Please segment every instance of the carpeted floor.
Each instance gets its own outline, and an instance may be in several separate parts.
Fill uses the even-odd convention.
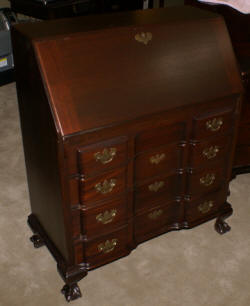
[[[250,306],[250,174],[238,176],[231,184],[231,195],[229,200],[234,208],[234,215],[228,220],[233,230],[222,237],[213,230],[214,220],[191,230],[168,233],[141,245],[127,257],[91,272],[79,284],[84,297],[74,302],[71,305],[92,306],[230,306]],[[0,306],[7,306],[21,305],[30,306],[55,306],[68,304],[60,293],[63,282],[58,275],[55,262],[45,247],[35,250],[29,240],[31,233],[26,223],[26,218],[29,213],[29,203],[17,107],[16,94],[14,83],[0,87]]]

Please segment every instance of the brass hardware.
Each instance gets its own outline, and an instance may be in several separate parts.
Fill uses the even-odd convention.
[[[148,214],[148,218],[155,220],[162,215],[163,211],[160,209],[158,210],[156,210],[151,213]]]
[[[152,33],[148,32],[144,33],[144,32],[140,33],[139,33],[135,35],[135,40],[142,43],[146,45],[152,40]]]
[[[216,158],[216,156],[219,151],[219,147],[217,146],[211,146],[211,147],[204,149],[202,153],[204,157],[206,157],[208,159],[213,159],[215,156]]]
[[[118,243],[118,239],[114,239],[110,240],[112,241],[108,240],[104,243],[99,244],[98,247],[98,251],[100,252],[107,253],[112,252]]]
[[[208,200],[210,201],[206,201],[198,206],[198,210],[203,214],[204,214],[210,211],[214,204],[214,201]]]
[[[153,164],[158,164],[163,160],[164,160],[166,156],[165,153],[161,153],[163,154],[157,154],[153,156],[150,157],[150,163]]]
[[[101,222],[103,224],[107,224],[112,222],[115,217],[117,213],[117,210],[116,209],[112,209],[109,213],[109,211],[106,211],[103,213],[98,214],[96,217],[97,222]]]
[[[148,186],[149,190],[149,191],[153,191],[156,192],[165,185],[164,181],[162,181],[156,182],[158,181],[155,182],[152,184]]]
[[[95,159],[98,163],[99,160],[102,164],[106,164],[109,163],[113,160],[115,156],[117,151],[116,148],[111,148],[109,149],[105,148],[102,152],[98,152],[94,154]]]
[[[112,191],[116,184],[116,179],[111,179],[110,181],[106,180],[103,181],[103,183],[99,183],[95,185],[95,187],[96,191],[102,193],[102,194],[106,194],[112,192]]]
[[[223,119],[221,118],[215,118],[206,122],[206,126],[207,130],[209,130],[213,132],[215,132],[219,130],[223,124]]]
[[[215,174],[213,173],[209,174],[206,174],[204,177],[200,178],[200,184],[202,185],[209,186],[213,184],[215,180]]]

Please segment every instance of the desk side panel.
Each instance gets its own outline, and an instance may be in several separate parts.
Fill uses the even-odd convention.
[[[15,62],[18,100],[21,125],[29,191],[32,214],[36,217],[50,239],[64,258],[68,261],[69,255],[65,235],[66,231],[64,223],[63,198],[61,183],[62,172],[59,163],[59,156],[62,155],[60,143],[58,139],[57,131],[39,72],[30,41],[13,29],[12,36]]]

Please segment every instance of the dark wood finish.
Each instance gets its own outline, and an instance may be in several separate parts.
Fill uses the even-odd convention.
[[[80,185],[80,201],[83,205],[87,206],[91,206],[93,202],[98,201],[105,201],[117,195],[126,193],[126,182],[127,174],[125,168],[120,168],[110,172],[106,172],[99,176],[92,178],[86,179],[82,178]],[[100,188],[105,189],[105,183],[109,186],[112,184],[112,180],[114,180],[114,187],[108,187],[107,186],[107,191],[103,192],[97,190],[97,184],[99,184]]]
[[[37,234],[33,235],[30,239],[30,240],[33,244],[35,248],[40,248],[40,247],[45,245],[44,241],[42,239],[39,234]]]
[[[173,219],[177,223],[179,223],[180,217],[181,207],[180,203],[175,201],[164,205],[165,206],[157,206],[141,214],[136,215],[135,220],[135,239],[137,242],[141,242],[144,240],[148,239],[148,233],[152,237],[156,231],[155,237],[156,235],[157,237],[159,229],[165,228],[168,226],[173,224]]]
[[[84,176],[85,178],[107,170],[121,166],[127,163],[127,138],[126,137],[122,138],[118,138],[111,142],[109,141],[101,143],[88,146],[78,150],[78,156],[80,171]],[[112,148],[115,148],[114,156],[110,155]],[[105,151],[107,156],[105,159],[105,153]],[[103,157],[104,159],[100,159]]]
[[[224,155],[225,160],[221,161],[219,164],[217,163],[212,167],[207,168],[200,170],[201,169],[198,170],[194,169],[189,176],[188,182],[189,182],[188,186],[189,194],[193,196],[196,196],[200,194],[203,194],[218,188],[224,182],[225,172],[225,167],[228,163],[226,159],[226,155]]]
[[[185,138],[185,127],[184,123],[180,124],[171,126],[167,126],[148,130],[141,133],[137,135],[136,140],[136,152],[138,153],[152,149],[162,146],[162,143],[167,143],[169,144],[179,142]]]
[[[202,3],[196,0],[185,0],[185,4],[194,6],[221,14],[224,18],[227,26],[238,62],[239,68],[241,72],[241,78],[245,89],[245,93],[243,101],[242,110],[237,143],[233,168],[233,172],[234,176],[238,174],[250,172],[250,72],[250,31],[250,16],[241,13],[225,5],[210,5]]]
[[[201,167],[205,164],[206,166],[212,164],[221,160],[225,157],[230,144],[231,144],[231,133],[230,135],[217,138],[213,138],[212,140],[200,142],[194,141],[192,144],[192,153],[190,157],[190,163],[192,167]]]
[[[233,109],[229,107],[229,109],[224,110],[219,113],[213,114],[213,113],[208,115],[208,114],[202,116],[194,119],[194,121],[193,138],[198,140],[201,139],[205,139],[213,136],[214,135],[219,136],[223,134],[226,132],[230,131],[232,122],[233,113]],[[211,122],[214,120],[218,120],[221,119],[223,123],[220,128],[218,125],[218,130],[214,131],[211,129],[209,129],[206,123],[210,121]],[[229,99],[229,103],[231,102]]]
[[[206,195],[197,199],[189,201],[189,202],[186,213],[187,213],[187,221],[191,223],[197,220],[207,219],[208,216],[211,215],[220,210],[220,208],[224,206],[225,200],[225,195],[226,191],[222,187],[219,191],[207,193]],[[203,204],[205,203],[209,203],[207,202],[212,201],[211,205],[207,204]]]
[[[217,217],[216,229],[226,230],[223,218],[233,212],[231,206],[226,203],[231,172],[241,105],[242,88],[237,66],[223,20],[219,16],[186,7],[181,7],[164,10],[152,10],[97,17],[78,18],[39,23],[16,25],[12,33],[17,74],[17,86],[32,212],[27,220],[38,240],[43,241],[57,261],[58,270],[66,284],[62,291],[68,301],[82,296],[76,283],[90,270],[127,255],[141,242],[168,231],[192,227]],[[222,150],[212,162],[200,156],[207,144],[217,146]],[[216,173],[216,178],[211,187],[201,187],[199,180],[212,172]],[[150,41],[143,43],[145,36],[137,37],[142,33],[153,33]]]
[[[80,289],[77,284],[78,283],[74,283],[69,285],[67,284],[65,284],[61,291],[61,292],[65,297],[66,301],[69,302],[76,299],[81,297],[82,295]]]
[[[163,175],[152,178],[141,184],[136,184],[135,189],[135,211],[156,206],[156,204],[173,200],[180,194],[183,187],[183,175],[178,175],[176,174],[168,176],[164,173]],[[158,189],[152,189],[152,186],[159,186]]]
[[[83,226],[82,233],[88,238],[92,238],[92,237],[100,235],[100,230],[104,235],[104,233],[111,232],[116,228],[121,225],[125,224],[130,216],[129,217],[127,198],[119,198],[112,201],[110,201],[106,204],[89,209],[81,208],[83,212],[82,217],[83,219],[81,223]],[[115,213],[112,215],[112,211]],[[105,219],[105,213],[107,217]]]
[[[228,211],[220,214],[220,215],[217,219],[215,223],[215,230],[220,234],[224,234],[232,229],[231,228],[225,221],[225,219],[232,215],[232,209],[228,203],[226,203],[228,207]]]
[[[169,173],[176,173],[177,169],[181,168],[182,154],[182,147],[177,144],[171,144],[171,145],[155,149],[155,150],[140,154],[140,155],[136,156],[135,178],[137,182],[138,181],[151,177],[156,176],[162,172]]]
[[[131,250],[131,237],[132,229],[130,224],[124,228],[114,231],[110,234],[85,242],[85,261],[89,263],[89,268],[94,268],[98,266],[102,265],[121,257],[129,254]],[[113,245],[109,243],[115,240],[116,243]],[[100,250],[100,245],[103,245],[103,250]]]

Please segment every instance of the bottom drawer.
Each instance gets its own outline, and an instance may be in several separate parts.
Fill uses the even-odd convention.
[[[188,222],[192,222],[204,219],[209,219],[210,216],[218,212],[219,213],[220,208],[222,208],[224,203],[226,202],[227,195],[227,191],[223,190],[219,190],[221,191],[214,192],[207,195],[206,196],[190,202],[186,203],[186,219]]]
[[[85,261],[90,265],[90,269],[104,264],[126,255],[130,252],[132,243],[132,227],[133,226],[129,225],[109,234],[93,240],[84,243],[85,255]]]
[[[147,239],[160,234],[160,232],[164,232],[171,228],[171,224],[174,228],[174,224],[179,222],[182,215],[181,210],[181,204],[178,202],[171,202],[168,204],[163,206],[159,206],[135,217],[135,238],[136,242],[140,242]]]

